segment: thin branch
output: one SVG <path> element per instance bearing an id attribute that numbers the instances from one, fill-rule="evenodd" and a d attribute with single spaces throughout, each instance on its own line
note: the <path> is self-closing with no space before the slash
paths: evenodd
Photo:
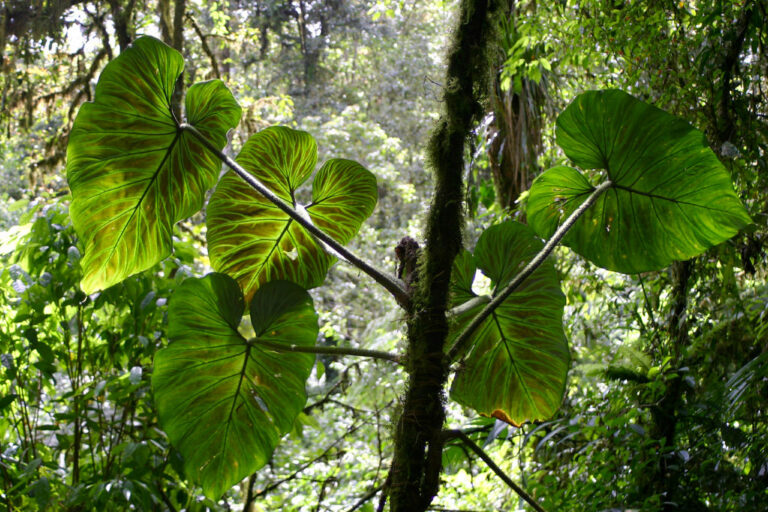
<path id="1" fill-rule="evenodd" d="M 390 466 L 390 471 L 388 472 L 387 477 L 383 485 L 381 494 L 376 512 L 383 512 L 384 510 L 389 492 L 392 479 L 392 471 Z"/>
<path id="2" fill-rule="evenodd" d="M 367 502 L 374 498 L 376 494 L 380 492 L 384 486 L 384 483 L 382 485 L 375 487 L 368 492 L 351 508 L 346 511 L 349 512 L 353 512 L 363 506 Z"/>
<path id="3" fill-rule="evenodd" d="M 400 364 L 402 364 L 402 358 L 400 355 L 382 351 L 355 348 L 351 347 L 302 346 L 293 344 L 288 345 L 270 342 L 259 338 L 251 338 L 249 343 L 277 351 L 284 352 L 291 352 L 320 354 L 336 356 L 358 356 L 386 360 Z"/>
<path id="4" fill-rule="evenodd" d="M 255 499 L 254 493 L 254 489 L 256 480 L 256 473 L 253 473 L 249 478 L 248 482 L 246 499 L 243 506 L 243 512 L 250 512 L 251 506 Z"/>
<path id="5" fill-rule="evenodd" d="M 458 438 L 487 464 L 489 468 L 511 488 L 515 492 L 528 503 L 538 512 L 546 512 L 525 490 L 520 487 L 497 465 L 495 463 L 486 452 L 470 439 L 465 433 L 460 430 L 445 430 L 443 433 L 446 439 Z"/>
<path id="6" fill-rule="evenodd" d="M 645 307 L 655 331 L 658 330 L 658 324 L 655 317 L 644 282 L 643 278 L 641 274 L 637 274 L 638 279 L 640 283 L 644 298 L 644 303 Z"/>
<path id="7" fill-rule="evenodd" d="M 348 427 L 346 432 L 342 436 L 338 438 L 331 444 L 318 456 L 300 465 L 298 469 L 291 474 L 277 481 L 254 493 L 254 497 L 260 497 L 265 495 L 274 490 L 283 484 L 291 481 L 295 479 L 308 467 L 323 459 L 344 440 L 349 436 L 361 428 L 364 423 L 359 423 L 359 424 Z"/>
<path id="8" fill-rule="evenodd" d="M 483 512 L 483 511 L 471 509 L 454 509 L 437 506 L 430 506 L 427 510 L 431 511 L 442 512 Z"/>
<path id="9" fill-rule="evenodd" d="M 449 361 L 453 361 L 456 357 L 465 347 L 474 331 L 485 321 L 506 298 L 512 293 L 543 263 L 581 215 L 591 206 L 604 191 L 613 186 L 613 182 L 607 180 L 596 187 L 587 199 L 565 220 L 535 257 L 520 271 L 500 293 L 489 302 L 486 306 L 459 335 L 448 353 Z"/>
<path id="10" fill-rule="evenodd" d="M 186 17 L 190 22 L 195 32 L 198 36 L 201 42 L 201 45 L 204 52 L 209 58 L 214 76 L 219 79 L 221 78 L 216 57 L 207 43 L 205 35 L 190 12 L 186 12 Z"/>
<path id="11" fill-rule="evenodd" d="M 323 398 L 307 406 L 303 409 L 303 413 L 308 414 L 312 411 L 311 410 L 322 406 L 330 402 L 332 394 L 339 388 L 340 388 L 345 379 L 341 378 L 340 377 L 326 393 Z"/>
<path id="12" fill-rule="evenodd" d="M 450 316 L 455 316 L 460 315 L 470 310 L 479 305 L 487 304 L 491 301 L 491 297 L 487 295 L 483 295 L 481 296 L 477 296 L 453 308 L 448 312 Z"/>
<path id="13" fill-rule="evenodd" d="M 188 131 L 192 134 L 208 149 L 236 173 L 250 186 L 327 246 L 348 262 L 367 274 L 391 293 L 402 307 L 408 311 L 410 304 L 410 298 L 403 285 L 393 277 L 375 268 L 351 252 L 326 233 L 317 227 L 309 220 L 305 218 L 295 209 L 280 198 L 237 163 L 209 142 L 204 135 L 193 126 L 186 123 L 179 124 L 179 129 Z"/>
<path id="14" fill-rule="evenodd" d="M 177 512 L 177 510 L 173 503 L 170 500 L 163 488 L 161 481 L 156 481 L 155 484 L 162 501 L 167 506 L 169 511 L 173 512 Z"/>
<path id="15" fill-rule="evenodd" d="M 177 225 L 180 230 L 188 234 L 194 240 L 203 246 L 207 246 L 207 242 L 205 238 L 199 234 L 194 232 L 192 226 L 184 222 L 179 222 Z"/>

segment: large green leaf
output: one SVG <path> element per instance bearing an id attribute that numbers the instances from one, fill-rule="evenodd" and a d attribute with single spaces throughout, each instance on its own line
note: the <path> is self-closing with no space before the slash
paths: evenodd
<path id="1" fill-rule="evenodd" d="M 733 190 L 728 173 L 708 146 L 704 135 L 682 120 L 642 102 L 619 90 L 587 92 L 577 97 L 557 119 L 557 141 L 569 158 L 582 169 L 602 169 L 613 184 L 575 224 L 562 242 L 601 267 L 627 273 L 635 273 L 663 268 L 673 261 L 688 259 L 729 238 L 752 221 Z M 529 193 L 527 214 L 531 225 L 539 235 L 548 238 L 565 218 L 583 202 L 595 188 L 579 170 L 560 166 L 544 172 L 534 183 Z"/>
<path id="2" fill-rule="evenodd" d="M 553 264 L 547 260 L 492 313 L 475 332 L 452 386 L 451 397 L 458 402 L 474 409 L 481 414 L 494 417 L 515 425 L 548 418 L 559 408 L 563 395 L 569 363 L 569 350 L 562 326 L 562 315 L 565 302 Z M 481 235 L 475 250 L 473 263 L 468 252 L 457 259 L 454 269 L 453 299 L 457 302 L 465 302 L 474 296 L 471 287 L 475 264 L 492 280 L 494 297 L 544 246 L 529 227 L 510 221 L 489 228 Z M 466 325 L 485 305 L 480 304 L 456 318 L 455 332 L 461 332 Z"/>
<path id="3" fill-rule="evenodd" d="M 334 259 L 312 235 L 285 213 L 252 189 L 234 173 L 229 172 L 222 178 L 207 207 L 208 242 L 211 265 L 218 271 L 227 273 L 239 281 L 248 301 L 259 286 L 274 279 L 287 279 L 309 289 L 322 284 L 328 269 Z M 349 160 L 333 159 L 325 163 L 318 172 L 313 183 L 312 202 L 304 208 L 295 199 L 296 190 L 311 174 L 318 158 L 315 140 L 307 133 L 283 127 L 271 127 L 249 138 L 236 161 L 284 200 L 300 210 L 305 209 L 308 219 L 340 243 L 345 244 L 356 234 L 362 223 L 372 212 L 377 200 L 376 178 L 358 163 Z"/>
<path id="4" fill-rule="evenodd" d="M 464 250 L 455 257 L 451 278 L 451 282 L 449 308 L 455 308 L 477 296 L 472 289 L 477 267 L 473 255 L 468 251 Z"/>
<path id="5" fill-rule="evenodd" d="M 181 130 L 171 110 L 171 100 L 175 82 L 183 69 L 183 60 L 179 53 L 156 39 L 146 36 L 140 38 L 104 68 L 96 87 L 94 101 L 84 104 L 77 115 L 69 140 L 67 155 L 67 176 L 73 198 L 70 211 L 74 226 L 85 247 L 81 287 L 87 293 L 103 289 L 152 266 L 172 251 L 172 228 L 174 223 L 193 214 L 201 208 L 206 191 L 214 185 L 221 168 L 219 160 L 190 134 Z M 241 110 L 231 93 L 220 80 L 196 84 L 189 88 L 185 102 L 188 120 L 216 146 L 222 149 L 226 143 L 226 132 L 240 121 Z"/>
<path id="6" fill-rule="evenodd" d="M 264 465 L 282 436 L 289 431 L 306 402 L 305 384 L 314 362 L 313 354 L 274 351 L 264 346 L 263 342 L 280 345 L 314 346 L 318 331 L 317 318 L 310 295 L 295 284 L 285 281 L 273 281 L 260 288 L 251 302 L 251 318 L 256 337 L 248 341 L 237 331 L 244 309 L 244 298 L 236 282 L 227 275 L 213 273 L 203 279 L 187 279 L 174 294 L 169 307 L 168 347 L 158 351 L 155 357 L 152 383 L 161 424 L 172 444 L 183 455 L 188 476 L 200 484 L 208 498 L 217 499 L 229 488 Z"/>

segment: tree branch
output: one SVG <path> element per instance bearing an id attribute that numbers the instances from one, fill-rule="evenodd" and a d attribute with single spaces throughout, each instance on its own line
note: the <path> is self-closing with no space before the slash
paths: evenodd
<path id="1" fill-rule="evenodd" d="M 715 123 L 718 137 L 718 146 L 732 138 L 735 129 L 731 106 L 732 94 L 731 85 L 734 73 L 738 73 L 738 67 L 746 36 L 754 10 L 754 4 L 747 2 L 748 6 L 743 9 L 739 18 L 735 25 L 735 31 L 728 37 L 734 37 L 726 47 L 721 67 L 723 74 L 721 81 L 722 87 L 720 94 L 720 99 L 717 109 L 718 118 Z"/>
<path id="2" fill-rule="evenodd" d="M 195 32 L 198 36 L 201 42 L 201 45 L 204 52 L 209 58 L 214 76 L 219 79 L 221 78 L 217 60 L 215 55 L 207 43 L 205 35 L 190 12 L 186 12 L 186 17 L 190 22 Z"/>
<path id="3" fill-rule="evenodd" d="M 255 501 L 254 490 L 256 479 L 256 473 L 253 473 L 249 478 L 248 482 L 246 499 L 243 506 L 243 512 L 251 512 L 251 507 L 253 502 Z"/>
<path id="4" fill-rule="evenodd" d="M 320 354 L 336 356 L 358 356 L 386 360 L 400 364 L 402 364 L 402 359 L 400 355 L 376 350 L 361 349 L 350 347 L 301 346 L 292 344 L 288 345 L 274 343 L 257 338 L 251 338 L 248 343 L 268 348 L 275 351 Z"/>
<path id="5" fill-rule="evenodd" d="M 486 306 L 459 335 L 448 353 L 449 360 L 453 361 L 459 353 L 461 353 L 473 333 L 511 293 L 515 291 L 547 258 L 578 219 L 597 199 L 604 191 L 613 186 L 613 182 L 607 180 L 594 189 L 590 195 L 560 226 L 537 254 L 510 282 L 500 293 L 489 302 Z"/>
<path id="6" fill-rule="evenodd" d="M 525 490 L 520 487 L 497 465 L 495 463 L 486 452 L 470 439 L 465 433 L 460 430 L 445 430 L 443 434 L 447 440 L 454 438 L 458 438 L 487 464 L 490 469 L 498 476 L 515 492 L 528 503 L 538 512 L 546 512 Z"/>
<path id="7" fill-rule="evenodd" d="M 281 485 L 297 478 L 305 469 L 328 456 L 328 454 L 350 435 L 360 429 L 364 423 L 359 423 L 359 424 L 348 427 L 346 432 L 342 436 L 338 438 L 331 444 L 318 456 L 300 465 L 298 469 L 291 474 L 277 481 L 254 493 L 254 498 L 263 496 L 277 488 Z"/>
<path id="8" fill-rule="evenodd" d="M 363 506 L 367 502 L 372 499 L 381 491 L 385 484 L 382 485 L 375 487 L 365 494 L 354 506 L 350 508 L 347 512 L 353 512 Z"/>
<path id="9" fill-rule="evenodd" d="M 180 123 L 179 129 L 188 131 L 198 139 L 208 149 L 237 174 L 250 186 L 268 200 L 274 204 L 282 211 L 348 262 L 367 274 L 391 293 L 402 307 L 408 311 L 410 305 L 410 297 L 401 283 L 394 278 L 370 265 L 340 244 L 330 236 L 306 219 L 290 205 L 284 201 L 237 163 L 213 145 L 193 126 L 186 123 Z"/>
<path id="10" fill-rule="evenodd" d="M 477 296 L 453 308 L 448 311 L 449 315 L 454 316 L 462 314 L 472 309 L 476 306 L 480 305 L 487 304 L 491 301 L 491 297 L 487 295 L 483 295 L 481 296 Z"/>

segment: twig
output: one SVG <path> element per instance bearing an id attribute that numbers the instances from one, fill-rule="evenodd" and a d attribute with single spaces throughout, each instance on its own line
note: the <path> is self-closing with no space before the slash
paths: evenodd
<path id="1" fill-rule="evenodd" d="M 303 413 L 308 414 L 312 411 L 311 410 L 322 406 L 330 402 L 332 394 L 341 386 L 344 380 L 345 379 L 341 378 L 336 381 L 326 393 L 323 398 L 307 406 L 303 409 Z"/>
<path id="2" fill-rule="evenodd" d="M 392 471 L 391 466 L 386 479 L 382 487 L 382 491 L 378 506 L 376 512 L 384 512 L 384 510 L 389 492 L 389 488 L 391 484 L 392 478 Z"/>
<path id="3" fill-rule="evenodd" d="M 484 512 L 482 511 L 470 509 L 454 509 L 437 506 L 431 506 L 427 509 L 431 511 L 442 512 Z"/>
<path id="4" fill-rule="evenodd" d="M 248 482 L 247 493 L 245 502 L 243 506 L 243 512 L 250 512 L 251 506 L 255 499 L 254 492 L 254 488 L 256 480 L 256 473 L 253 473 L 249 478 Z"/>
<path id="5" fill-rule="evenodd" d="M 180 230 L 190 235 L 191 238 L 200 244 L 204 247 L 208 244 L 205 238 L 199 234 L 195 233 L 192 227 L 188 224 L 184 222 L 179 222 L 177 225 Z"/>
<path id="6" fill-rule="evenodd" d="M 257 338 L 252 338 L 247 343 L 260 346 L 276 351 L 321 354 L 335 356 L 358 356 L 386 360 L 400 364 L 402 364 L 402 359 L 400 355 L 376 350 L 360 349 L 349 347 L 304 346 L 292 344 L 288 345 L 271 342 Z"/>
<path id="7" fill-rule="evenodd" d="M 352 434 L 360 428 L 365 423 L 361 423 L 347 429 L 345 433 L 330 445 L 319 455 L 311 460 L 304 463 L 294 472 L 290 475 L 279 480 L 254 493 L 254 497 L 262 496 L 270 492 L 283 484 L 293 480 L 308 467 L 327 456 L 329 452 L 337 446 L 348 436 Z"/>
<path id="8" fill-rule="evenodd" d="M 215 55 L 207 43 L 205 35 L 190 12 L 186 12 L 186 17 L 190 22 L 195 32 L 198 36 L 201 42 L 201 45 L 204 52 L 209 58 L 214 76 L 219 79 L 221 78 L 217 61 Z"/>
<path id="9" fill-rule="evenodd" d="M 474 297 L 463 303 L 453 308 L 448 312 L 450 316 L 455 316 L 460 315 L 470 310 L 479 305 L 487 304 L 491 301 L 491 297 L 487 295 L 483 295 Z"/>
<path id="10" fill-rule="evenodd" d="M 177 512 L 176 508 L 167 495 L 164 490 L 161 482 L 158 479 L 155 483 L 157 489 L 163 502 L 168 508 L 169 511 L 173 512 Z"/>
<path id="11" fill-rule="evenodd" d="M 408 310 L 410 306 L 410 296 L 399 281 L 369 264 L 351 252 L 326 233 L 317 227 L 279 197 L 236 162 L 209 142 L 204 135 L 193 126 L 186 123 L 181 123 L 178 128 L 189 132 L 193 135 L 208 149 L 237 174 L 250 186 L 304 228 L 351 264 L 363 271 L 390 292 L 404 309 Z"/>
<path id="12" fill-rule="evenodd" d="M 501 292 L 488 303 L 485 307 L 458 336 L 448 353 L 448 359 L 452 362 L 464 348 L 473 333 L 495 310 L 508 296 L 512 293 L 541 265 L 571 228 L 576 221 L 597 199 L 604 191 L 613 186 L 613 182 L 607 180 L 594 189 L 590 195 L 560 226 L 537 254 L 509 283 Z"/>
<path id="13" fill-rule="evenodd" d="M 520 487 L 497 465 L 495 463 L 486 452 L 470 439 L 465 433 L 460 430 L 445 430 L 443 433 L 446 439 L 458 438 L 487 464 L 490 469 L 500 478 L 514 491 L 538 512 L 546 512 L 525 490 Z"/>
<path id="14" fill-rule="evenodd" d="M 376 487 L 372 489 L 368 492 L 351 508 L 346 511 L 348 512 L 353 512 L 362 506 L 380 492 L 384 486 L 384 484 Z"/>

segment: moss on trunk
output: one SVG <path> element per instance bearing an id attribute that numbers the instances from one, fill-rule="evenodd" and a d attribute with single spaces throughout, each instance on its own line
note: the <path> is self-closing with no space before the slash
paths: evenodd
<path id="1" fill-rule="evenodd" d="M 465 143 L 473 126 L 482 116 L 491 70 L 487 56 L 495 33 L 495 17 L 506 14 L 507 0 L 464 0 L 461 4 L 459 16 L 448 55 L 444 94 L 444 112 L 431 137 L 428 148 L 429 164 L 435 176 L 435 192 L 428 217 L 425 238 L 426 243 L 420 263 L 418 283 L 413 290 L 413 299 L 408 326 L 409 355 L 408 359 L 409 383 L 404 400 L 403 410 L 397 424 L 390 487 L 391 511 L 396 512 L 425 511 L 438 492 L 441 461 L 443 424 L 445 419 L 443 390 L 448 370 L 448 362 L 443 353 L 448 330 L 446 311 L 452 264 L 462 245 L 463 207 L 463 180 Z"/>

